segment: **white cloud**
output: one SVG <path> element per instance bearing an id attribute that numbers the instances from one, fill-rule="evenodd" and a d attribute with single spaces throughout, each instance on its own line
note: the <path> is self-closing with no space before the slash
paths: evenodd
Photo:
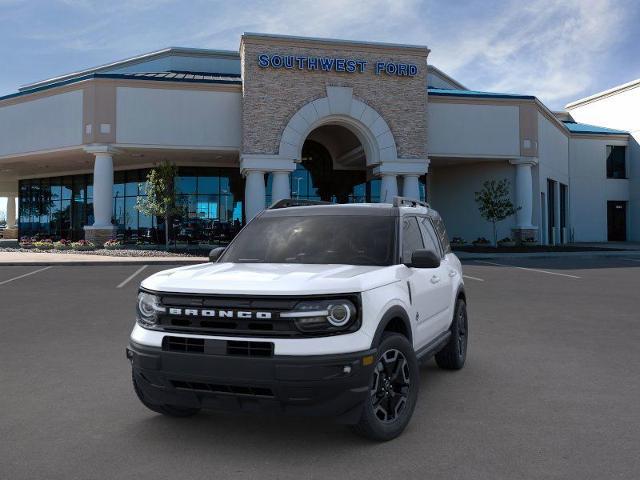
<path id="1" fill-rule="evenodd" d="M 560 2 L 549 0 L 539 0 L 526 3 L 512 1 L 495 20 L 468 21 L 460 33 L 461 40 L 448 38 L 444 42 L 437 41 L 433 43 L 434 54 L 433 58 L 442 68 L 460 76 L 462 81 L 472 88 L 530 94 L 534 94 L 557 107 L 565 100 L 579 97 L 594 84 L 594 70 L 598 57 L 614 47 L 621 36 L 626 15 L 624 5 L 612 0 L 567 0 Z"/>
<path id="2" fill-rule="evenodd" d="M 488 2 L 464 0 L 260 0 L 251 2 L 196 0 L 112 0 L 108 2 L 93 0 L 58 0 L 49 4 L 48 13 L 32 10 L 27 14 L 39 21 L 36 28 L 30 28 L 21 33 L 24 38 L 40 44 L 39 51 L 62 56 L 67 52 L 78 52 L 85 58 L 96 58 L 95 64 L 172 45 L 216 48 L 237 49 L 241 33 L 247 31 L 419 44 L 428 45 L 432 51 L 429 61 L 471 88 L 533 94 L 556 107 L 589 92 L 598 80 L 597 67 L 609 59 L 607 53 L 627 31 L 628 12 L 638 8 L 628 0 L 499 0 Z M 79 67 L 66 68 L 63 60 L 60 64 L 61 72 Z"/>

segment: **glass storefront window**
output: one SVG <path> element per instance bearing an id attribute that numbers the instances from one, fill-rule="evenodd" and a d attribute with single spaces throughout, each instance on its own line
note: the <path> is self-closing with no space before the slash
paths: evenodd
<path id="1" fill-rule="evenodd" d="M 184 209 L 184 214 L 173 219 L 170 234 L 172 242 L 203 243 L 216 243 L 229 241 L 242 226 L 243 212 L 244 181 L 236 168 L 195 168 L 180 168 L 176 180 L 176 187 L 181 193 L 178 204 Z M 19 181 L 20 207 L 19 227 L 21 236 L 38 236 L 55 240 L 62 238 L 76 240 L 84 237 L 83 226 L 93 224 L 93 175 L 75 175 L 71 176 Z M 138 198 L 145 195 L 145 181 L 149 170 L 132 170 L 114 172 L 113 203 L 113 222 L 117 229 L 117 238 L 127 243 L 164 243 L 163 220 L 140 213 L 136 208 Z"/>

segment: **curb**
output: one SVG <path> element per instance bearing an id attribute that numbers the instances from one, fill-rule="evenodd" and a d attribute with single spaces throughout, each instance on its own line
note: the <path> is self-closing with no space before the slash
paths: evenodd
<path id="1" fill-rule="evenodd" d="M 145 261 L 143 260 L 121 261 L 73 261 L 49 262 L 39 261 L 11 262 L 0 262 L 0 267 L 5 266 L 115 266 L 138 265 L 147 265 L 151 266 L 155 265 L 166 266 L 178 266 L 195 264 L 206 263 L 206 260 L 199 259 L 195 260 L 176 260 L 172 261 L 168 260 Z"/>
<path id="2" fill-rule="evenodd" d="M 636 257 L 640 260 L 640 252 L 636 251 L 618 251 L 598 252 L 545 252 L 526 254 L 528 253 L 513 253 L 493 254 L 489 253 L 483 254 L 472 254 L 458 257 L 461 261 L 472 260 L 507 259 L 554 259 L 570 257 L 589 257 L 593 258 L 620 257 Z"/>

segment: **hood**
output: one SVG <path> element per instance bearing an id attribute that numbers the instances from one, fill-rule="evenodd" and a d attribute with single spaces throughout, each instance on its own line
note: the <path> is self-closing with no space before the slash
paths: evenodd
<path id="1" fill-rule="evenodd" d="M 302 295 L 361 292 L 397 281 L 395 272 L 396 266 L 365 266 L 314 264 L 272 264 L 250 263 L 207 263 L 168 270 L 157 273 L 144 280 L 141 286 L 152 291 L 184 293 L 251 295 Z"/>

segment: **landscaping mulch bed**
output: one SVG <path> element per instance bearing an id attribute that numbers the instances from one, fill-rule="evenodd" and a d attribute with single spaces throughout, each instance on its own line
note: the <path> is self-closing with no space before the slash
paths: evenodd
<path id="1" fill-rule="evenodd" d="M 48 253 L 64 255 L 69 254 L 95 255 L 99 256 L 122 257 L 192 257 L 207 256 L 208 251 L 200 250 L 194 250 L 169 252 L 162 250 L 126 249 L 99 249 L 90 251 L 84 250 L 66 250 L 44 249 L 32 248 L 28 249 L 20 248 L 0 248 L 0 252 L 29 253 Z"/>

